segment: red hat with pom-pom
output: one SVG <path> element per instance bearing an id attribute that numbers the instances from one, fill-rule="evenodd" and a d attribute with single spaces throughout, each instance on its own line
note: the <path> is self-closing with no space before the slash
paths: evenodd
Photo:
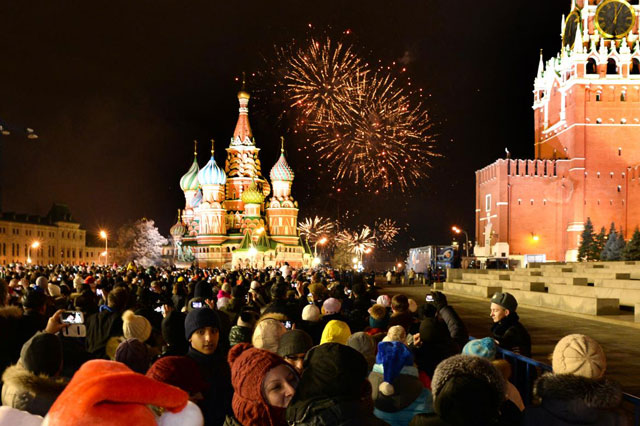
<path id="1" fill-rule="evenodd" d="M 177 424 L 189 425 L 202 424 L 202 415 L 194 404 L 188 404 L 188 394 L 176 387 L 152 379 L 132 371 L 122 363 L 103 360 L 91 360 L 82 365 L 64 390 L 55 401 L 44 420 L 43 426 L 118 426 L 122 425 L 151 426 L 168 423 L 162 421 L 162 414 L 165 410 L 171 413 L 183 413 L 187 416 L 180 421 L 175 418 L 168 424 L 179 421 Z"/>
<path id="2" fill-rule="evenodd" d="M 288 365 L 281 357 L 271 352 L 262 349 L 258 349 L 247 343 L 241 343 L 234 346 L 228 354 L 228 359 L 231 369 L 231 380 L 235 392 L 232 401 L 232 409 L 237 420 L 243 425 L 258 424 L 278 425 L 284 421 L 284 410 L 269 406 L 262 393 L 262 384 L 268 371 L 280 365 Z"/>

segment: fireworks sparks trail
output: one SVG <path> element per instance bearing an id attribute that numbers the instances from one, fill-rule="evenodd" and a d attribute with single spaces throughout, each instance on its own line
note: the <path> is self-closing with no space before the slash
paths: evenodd
<path id="1" fill-rule="evenodd" d="M 277 51 L 276 79 L 294 113 L 295 127 L 305 133 L 307 142 L 318 154 L 323 164 L 333 176 L 334 187 L 349 182 L 356 184 L 368 191 L 376 193 L 396 188 L 403 191 L 418 184 L 426 176 L 433 157 L 438 156 L 433 150 L 435 139 L 432 133 L 430 119 L 422 104 L 414 99 L 412 91 L 381 66 L 375 72 L 351 47 L 327 38 L 321 42 L 312 38 L 307 44 L 282 48 Z"/>
<path id="2" fill-rule="evenodd" d="M 388 247 L 394 244 L 398 235 L 400 231 L 400 227 L 397 226 L 395 221 L 388 218 L 376 223 L 375 235 L 377 240 L 380 245 L 384 247 Z"/>
<path id="3" fill-rule="evenodd" d="M 375 238 L 372 231 L 368 226 L 364 226 L 359 232 L 357 231 L 354 232 L 347 230 L 342 231 L 336 235 L 336 240 L 337 244 L 342 245 L 350 252 L 361 256 L 365 253 L 368 253 L 375 248 Z"/>
<path id="4" fill-rule="evenodd" d="M 334 223 L 330 219 L 319 216 L 315 216 L 313 219 L 307 218 L 303 221 L 299 223 L 298 228 L 301 236 L 307 239 L 312 245 L 314 243 L 324 236 L 329 237 L 334 228 Z"/>

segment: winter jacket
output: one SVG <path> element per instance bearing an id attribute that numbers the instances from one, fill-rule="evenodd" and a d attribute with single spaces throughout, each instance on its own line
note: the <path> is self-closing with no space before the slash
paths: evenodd
<path id="1" fill-rule="evenodd" d="M 293 402 L 286 410 L 286 417 L 287 421 L 290 426 L 358 426 L 362 425 L 375 426 L 389 425 L 385 422 L 377 418 L 358 400 L 348 400 L 325 398 L 319 398 L 310 400 Z"/>
<path id="2" fill-rule="evenodd" d="M 202 411 L 205 421 L 205 426 L 219 426 L 223 424 L 227 415 L 232 414 L 231 409 L 231 402 L 233 395 L 233 389 L 231 385 L 231 375 L 229 366 L 226 360 L 226 355 L 221 354 L 219 347 L 213 355 L 205 355 L 190 347 L 187 356 L 192 359 L 197 363 L 203 379 L 210 387 L 203 394 L 204 400 L 198 401 L 198 405 Z"/>
<path id="3" fill-rule="evenodd" d="M 492 336 L 498 343 L 501 348 L 517 353 L 527 357 L 531 357 L 531 341 L 530 336 L 527 330 L 519 321 L 519 317 L 516 312 L 512 312 L 498 323 L 494 323 L 491 329 Z"/>
<path id="4" fill-rule="evenodd" d="M 3 342 L 0 346 L 0 371 L 3 371 L 12 364 L 15 364 L 19 358 L 22 345 L 19 330 L 19 325 L 22 315 L 22 311 L 19 307 L 13 306 L 0 307 L 0 342 Z"/>
<path id="5" fill-rule="evenodd" d="M 459 347 L 460 352 L 464 346 L 469 340 L 469 335 L 465 325 L 457 313 L 451 306 L 447 305 L 438 310 L 437 316 L 445 322 L 449 331 L 450 336 Z"/>
<path id="6" fill-rule="evenodd" d="M 237 344 L 245 342 L 247 343 L 251 343 L 253 331 L 251 328 L 236 325 L 231 328 L 229 335 L 229 342 L 231 347 Z"/>
<path id="7" fill-rule="evenodd" d="M 623 414 L 618 410 L 622 400 L 622 392 L 618 383 L 608 379 L 595 380 L 573 375 L 558 375 L 548 374 L 539 378 L 534 385 L 534 397 L 540 404 L 528 407 L 524 410 L 523 426 L 543 425 L 548 426 L 590 425 L 607 426 L 620 426 L 630 424 Z"/>
<path id="8" fill-rule="evenodd" d="M 3 383 L 2 390 L 2 405 L 10 406 L 36 415 L 45 416 L 51 406 L 59 395 L 64 389 L 66 385 L 66 380 L 59 378 L 52 378 L 43 374 L 41 375 L 36 375 L 19 365 L 15 365 L 7 368 L 2 376 Z"/>
<path id="9" fill-rule="evenodd" d="M 372 371 L 369 376 L 372 388 L 372 396 L 375 408 L 374 415 L 394 426 L 407 426 L 413 417 L 419 413 L 428 413 L 433 412 L 432 397 L 430 390 L 424 388 L 422 383 L 419 378 L 417 368 L 412 366 L 407 366 L 403 368 L 392 384 L 394 389 L 393 395 L 388 396 L 383 394 L 379 391 L 379 387 L 384 380 L 383 377 L 384 370 L 382 364 L 375 364 Z"/>
<path id="10" fill-rule="evenodd" d="M 106 359 L 106 345 L 110 337 L 123 336 L 123 324 L 120 312 L 114 312 L 106 309 L 90 316 L 86 320 L 87 337 L 86 338 L 87 351 L 97 358 L 102 358 Z"/>

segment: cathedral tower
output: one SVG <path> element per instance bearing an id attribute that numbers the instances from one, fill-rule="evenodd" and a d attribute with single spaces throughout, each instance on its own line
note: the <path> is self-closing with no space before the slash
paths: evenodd
<path id="1" fill-rule="evenodd" d="M 291 192 L 292 183 L 294 179 L 294 175 L 293 171 L 286 161 L 284 150 L 284 138 L 281 138 L 281 153 L 278 160 L 270 171 L 270 177 L 273 187 L 273 195 L 268 203 L 267 212 L 267 217 L 271 236 L 274 240 L 288 244 L 292 244 L 298 241 L 297 223 L 298 209 L 298 203 L 292 199 Z"/>

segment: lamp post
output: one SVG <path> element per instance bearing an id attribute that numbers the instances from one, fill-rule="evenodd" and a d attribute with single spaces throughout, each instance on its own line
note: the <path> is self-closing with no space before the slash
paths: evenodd
<path id="1" fill-rule="evenodd" d="M 32 263 L 31 254 L 30 256 L 31 250 L 31 248 L 37 249 L 40 245 L 40 243 L 39 241 L 35 241 L 30 245 L 28 246 L 27 263 L 30 264 Z"/>
<path id="2" fill-rule="evenodd" d="M 329 240 L 325 237 L 323 237 L 321 238 L 315 242 L 314 247 L 314 257 L 317 257 L 317 248 L 318 244 L 323 245 Z"/>
<path id="3" fill-rule="evenodd" d="M 451 230 L 457 234 L 464 233 L 464 234 L 466 238 L 465 249 L 466 257 L 469 257 L 469 250 L 468 252 L 469 246 L 469 239 L 467 231 L 459 228 L 457 226 L 453 226 Z"/>
<path id="4" fill-rule="evenodd" d="M 108 264 L 108 235 L 105 230 L 101 230 L 100 233 L 100 237 L 105 240 L 105 266 L 109 265 Z"/>

